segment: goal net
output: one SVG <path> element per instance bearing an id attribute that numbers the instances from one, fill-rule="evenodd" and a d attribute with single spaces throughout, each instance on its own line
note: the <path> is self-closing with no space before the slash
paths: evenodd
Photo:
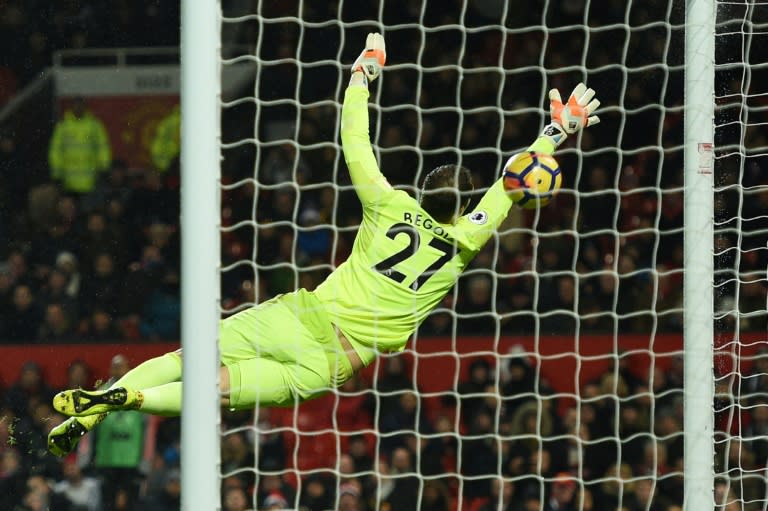
<path id="1" fill-rule="evenodd" d="M 718 7 L 716 47 L 715 216 L 715 389 L 715 498 L 728 509 L 766 509 L 766 463 L 768 455 L 768 400 L 766 394 L 768 379 L 768 347 L 766 332 L 768 311 L 766 276 L 768 269 L 768 181 L 763 174 L 768 167 L 768 138 L 765 133 L 768 122 L 768 66 L 761 50 L 768 41 L 768 5 L 764 2 L 722 2 Z"/>
<path id="2" fill-rule="evenodd" d="M 381 31 L 387 42 L 387 65 L 380 80 L 371 85 L 371 136 L 381 169 L 391 184 L 415 194 L 429 170 L 449 162 L 471 168 L 478 194 L 495 181 L 506 158 L 528 146 L 549 120 L 547 91 L 554 86 L 565 96 L 581 80 L 598 92 L 601 123 L 566 142 L 556 154 L 565 182 L 555 201 L 539 211 L 512 210 L 507 220 L 400 354 L 383 355 L 357 377 L 323 397 L 292 408 L 257 409 L 254 414 L 225 413 L 222 419 L 221 493 L 244 487 L 254 508 L 407 510 L 680 509 L 684 496 L 683 368 L 683 251 L 685 8 L 683 0 L 580 2 L 437 1 L 319 2 L 223 1 L 222 65 L 254 65 L 256 79 L 240 96 L 222 101 L 222 303 L 225 316 L 297 287 L 312 289 L 349 254 L 363 214 L 339 146 L 340 106 L 352 63 L 363 47 L 367 32 Z M 768 79 L 762 49 L 766 41 L 768 5 L 724 1 L 718 5 L 715 160 L 715 289 L 716 461 L 715 499 L 720 509 L 766 509 L 765 466 L 768 455 L 768 356 L 765 352 L 768 191 L 766 174 Z"/>

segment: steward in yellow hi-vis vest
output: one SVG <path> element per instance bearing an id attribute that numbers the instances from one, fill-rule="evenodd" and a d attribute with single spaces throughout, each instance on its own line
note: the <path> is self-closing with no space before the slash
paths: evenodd
<path id="1" fill-rule="evenodd" d="M 487 189 L 477 205 L 469 212 L 469 196 L 473 190 L 470 170 L 454 164 L 439 166 L 425 177 L 419 201 L 392 187 L 379 169 L 369 138 L 368 83 L 378 77 L 385 62 L 384 40 L 380 34 L 369 34 L 365 49 L 355 63 L 342 108 L 341 131 L 342 147 L 353 185 L 363 207 L 363 217 L 349 258 L 335 269 L 316 290 L 299 289 L 253 306 L 221 321 L 219 333 L 221 405 L 232 408 L 252 410 L 255 404 L 285 406 L 316 397 L 343 383 L 380 353 L 401 351 L 421 322 L 451 289 L 463 271 L 494 233 L 514 203 L 501 177 Z M 72 450 L 80 437 L 97 424 L 105 414 L 115 410 L 134 409 L 150 414 L 177 415 L 181 413 L 183 380 L 193 375 L 182 375 L 180 353 L 174 352 L 145 361 L 104 391 L 68 390 L 57 394 L 53 402 L 55 410 L 72 417 L 49 433 L 49 449 L 60 456 Z M 592 90 L 580 83 L 565 105 L 555 89 L 550 92 L 552 120 L 529 150 L 550 155 L 568 135 L 599 121 L 591 112 L 599 105 Z M 481 169 L 497 176 L 501 169 Z"/>
<path id="2" fill-rule="evenodd" d="M 163 172 L 167 171 L 175 159 L 179 156 L 180 148 L 180 109 L 177 104 L 172 111 L 158 123 L 155 134 L 150 147 L 150 151 L 153 163 L 158 171 Z"/>
<path id="3" fill-rule="evenodd" d="M 51 177 L 55 181 L 60 182 L 65 191 L 81 194 L 90 192 L 94 189 L 99 173 L 108 169 L 111 164 L 111 147 L 107 132 L 102 122 L 88 111 L 83 98 L 76 98 L 70 110 L 66 111 L 62 118 L 55 126 L 48 153 Z"/>

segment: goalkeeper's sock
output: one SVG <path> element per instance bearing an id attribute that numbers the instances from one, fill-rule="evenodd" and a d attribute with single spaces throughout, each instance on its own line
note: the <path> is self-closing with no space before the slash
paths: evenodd
<path id="1" fill-rule="evenodd" d="M 182 375 L 182 364 L 181 359 L 178 353 L 172 352 L 147 360 L 129 371 L 123 376 L 111 385 L 110 388 L 114 388 L 123 387 L 134 390 L 155 387 L 180 380 Z"/>
<path id="2" fill-rule="evenodd" d="M 157 415 L 172 416 L 177 416 L 181 414 L 182 398 L 182 382 L 173 382 L 153 387 L 142 389 L 143 400 L 139 408 L 140 412 Z"/>

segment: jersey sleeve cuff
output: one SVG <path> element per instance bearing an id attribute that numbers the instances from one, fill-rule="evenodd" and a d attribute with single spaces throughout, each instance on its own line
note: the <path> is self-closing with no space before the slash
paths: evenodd
<path id="1" fill-rule="evenodd" d="M 531 151 L 547 155 L 551 155 L 555 152 L 556 146 L 546 137 L 542 136 L 537 138 L 535 142 L 529 146 L 528 151 Z"/>

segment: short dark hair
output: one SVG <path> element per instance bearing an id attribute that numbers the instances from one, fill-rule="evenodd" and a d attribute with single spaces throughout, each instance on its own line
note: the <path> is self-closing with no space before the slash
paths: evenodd
<path id="1" fill-rule="evenodd" d="M 466 207 L 469 203 L 470 195 L 474 188 L 472 183 L 471 172 L 463 166 L 450 164 L 438 167 L 431 171 L 426 177 L 423 183 L 420 202 L 423 209 L 439 222 L 448 223 L 457 215 L 462 207 Z"/>

